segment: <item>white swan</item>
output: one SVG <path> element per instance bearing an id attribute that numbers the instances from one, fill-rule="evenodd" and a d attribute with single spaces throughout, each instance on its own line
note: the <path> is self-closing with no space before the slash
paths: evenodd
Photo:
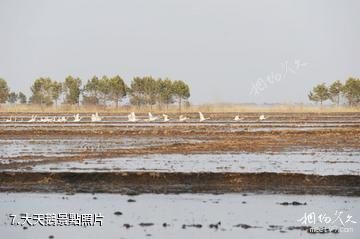
<path id="1" fill-rule="evenodd" d="M 263 114 L 259 116 L 259 120 L 262 121 L 267 119 L 269 118 L 264 116 L 266 115 Z"/>
<path id="2" fill-rule="evenodd" d="M 200 112 L 199 111 L 200 122 L 202 122 L 206 120 L 209 120 L 211 118 L 205 118 L 203 114 Z"/>
<path id="3" fill-rule="evenodd" d="M 77 115 L 74 115 L 74 122 L 80 122 L 82 117 L 79 116 L 79 114 L 75 114 Z"/>
<path id="4" fill-rule="evenodd" d="M 139 120 L 135 118 L 137 117 L 136 116 L 134 112 L 131 112 L 128 116 L 128 121 L 131 122 L 135 122 Z"/>
<path id="5" fill-rule="evenodd" d="M 234 121 L 239 121 L 244 120 L 244 118 L 240 118 L 239 115 L 236 115 L 234 119 Z"/>
<path id="6" fill-rule="evenodd" d="M 37 117 L 36 115 L 34 116 L 33 114 L 31 118 L 28 122 L 35 122 Z"/>
<path id="7" fill-rule="evenodd" d="M 168 122 L 170 120 L 168 116 L 169 115 L 164 114 L 162 115 L 164 119 L 164 122 Z"/>
<path id="8" fill-rule="evenodd" d="M 96 112 L 96 113 L 91 115 L 91 121 L 94 122 L 99 122 L 103 119 L 98 115 L 98 112 Z"/>
<path id="9" fill-rule="evenodd" d="M 179 117 L 179 121 L 182 122 L 184 122 L 188 120 L 189 118 L 185 116 L 181 115 Z"/>
<path id="10" fill-rule="evenodd" d="M 157 116 L 153 116 L 151 112 L 149 112 L 148 115 L 148 119 L 144 120 L 150 122 L 157 120 L 159 118 Z"/>
<path id="11" fill-rule="evenodd" d="M 9 119 L 6 119 L 5 123 L 6 122 L 12 122 L 12 117 L 11 115 Z"/>

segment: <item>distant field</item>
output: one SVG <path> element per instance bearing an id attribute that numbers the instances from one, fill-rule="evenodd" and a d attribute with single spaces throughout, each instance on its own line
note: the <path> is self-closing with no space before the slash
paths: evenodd
<path id="1" fill-rule="evenodd" d="M 204 105 L 196 105 L 184 107 L 182 108 L 181 112 L 189 113 L 201 111 L 205 113 L 236 112 L 240 113 L 253 112 L 271 112 L 312 113 L 320 113 L 343 112 L 360 112 L 360 107 L 336 106 L 324 106 L 298 105 L 285 104 L 283 105 L 241 105 L 219 104 L 208 104 Z M 174 105 L 169 106 L 168 108 L 164 106 L 162 107 L 157 106 L 149 107 L 140 107 L 142 108 L 127 105 L 117 108 L 109 106 L 75 106 L 63 105 L 48 107 L 42 107 L 38 105 L 0 105 L 0 112 L 6 113 L 17 112 L 17 113 L 24 112 L 32 112 L 73 113 L 77 112 L 78 113 L 94 112 L 96 111 L 100 113 L 121 113 L 132 112 L 132 111 L 140 113 L 152 112 L 157 113 L 165 112 L 172 113 L 178 113 L 179 111 L 178 107 Z"/>

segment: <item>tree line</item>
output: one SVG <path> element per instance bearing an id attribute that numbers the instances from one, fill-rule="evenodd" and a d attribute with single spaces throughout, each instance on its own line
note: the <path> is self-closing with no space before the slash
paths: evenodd
<path id="1" fill-rule="evenodd" d="M 127 86 L 122 78 L 118 75 L 111 77 L 105 75 L 101 77 L 94 76 L 83 85 L 81 79 L 77 77 L 69 76 L 62 82 L 54 80 L 49 77 L 41 77 L 35 80 L 31 87 L 31 95 L 28 99 L 24 93 L 20 92 L 11 92 L 5 80 L 0 77 L 0 103 L 4 103 L 8 102 L 11 104 L 17 103 L 24 104 L 37 104 L 43 106 L 49 106 L 61 104 L 76 105 L 99 105 L 106 106 L 112 104 L 117 108 L 121 102 L 128 98 L 129 103 L 138 107 L 147 106 L 151 107 L 155 105 L 168 108 L 169 105 L 177 103 L 180 111 L 184 101 L 188 100 L 190 96 L 190 88 L 184 81 L 178 80 L 172 80 L 168 78 L 163 79 L 161 78 L 156 79 L 150 76 L 138 77 L 134 77 L 129 87 Z"/>
<path id="2" fill-rule="evenodd" d="M 338 80 L 334 82 L 328 86 L 324 83 L 316 85 L 310 92 L 308 95 L 310 101 L 318 102 L 322 105 L 325 101 L 329 100 L 337 105 L 344 103 L 350 106 L 360 106 L 360 79 L 355 78 L 351 77 L 344 83 L 342 83 Z"/>

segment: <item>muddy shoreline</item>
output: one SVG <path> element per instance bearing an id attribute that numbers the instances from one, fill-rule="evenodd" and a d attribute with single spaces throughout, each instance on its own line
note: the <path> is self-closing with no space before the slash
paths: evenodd
<path id="1" fill-rule="evenodd" d="M 260 193 L 264 192 L 290 194 L 307 194 L 351 196 L 360 196 L 360 176 L 356 175 L 329 175 L 325 176 L 288 173 L 193 173 L 137 172 L 103 172 L 81 173 L 66 172 L 58 173 L 46 172 L 42 173 L 20 172 L 0 172 L 0 192 L 56 192 L 79 193 L 114 193 L 129 194 L 154 193 L 216 193 L 251 192 Z"/>
<path id="2" fill-rule="evenodd" d="M 360 196 L 360 176 L 358 172 L 358 155 L 360 148 L 360 128 L 359 113 L 345 114 L 290 114 L 269 114 L 271 120 L 259 123 L 255 114 L 245 114 L 246 122 L 234 122 L 222 123 L 224 119 L 231 121 L 230 114 L 210 114 L 212 122 L 206 123 L 194 122 L 190 123 L 135 123 L 131 124 L 123 123 L 111 124 L 118 119 L 126 120 L 126 115 L 107 115 L 105 124 L 89 124 L 85 122 L 78 124 L 40 124 L 35 126 L 15 121 L 12 126 L 1 122 L 0 133 L 0 140 L 3 144 L 0 166 L 0 192 L 102 192 L 131 194 L 148 193 L 201 193 L 258 192 L 341 195 L 350 196 Z M 71 172 L 71 165 L 69 171 L 59 172 L 51 171 L 61 163 L 81 162 L 86 160 L 113 159 L 121 159 L 128 156 L 137 157 L 173 155 L 179 154 L 189 156 L 197 154 L 265 154 L 256 172 L 231 172 L 225 170 L 221 172 L 182 172 L 178 171 L 168 172 L 145 171 L 141 172 L 128 171 L 118 172 L 107 171 L 83 172 Z M 277 173 L 266 171 L 267 156 L 281 152 L 287 155 L 284 161 L 295 161 L 293 157 L 296 152 L 313 154 L 325 152 L 344 153 L 329 159 L 313 156 L 310 161 L 299 162 L 299 173 L 284 170 Z M 354 172 L 336 176 L 330 174 L 322 176 L 315 173 L 305 173 L 306 164 L 318 164 L 324 161 L 329 169 L 333 169 L 332 164 L 342 163 L 345 167 L 354 167 Z M 46 172 L 31 172 L 33 167 L 54 163 Z M 242 166 L 250 166 L 246 161 L 237 160 L 232 163 Z M 275 161 L 272 168 L 282 166 Z M 328 128 L 324 123 L 335 124 Z M 344 126 L 345 121 L 354 125 Z M 119 168 L 125 168 L 119 161 Z M 86 164 L 78 166 L 86 168 Z M 299 126 L 296 122 L 302 122 Z"/>
<path id="3" fill-rule="evenodd" d="M 229 132 L 219 129 L 217 130 L 211 127 L 197 127 L 193 128 L 184 126 L 168 128 L 158 127 L 155 126 L 148 129 L 140 128 L 128 129 L 119 127 L 112 129 L 97 128 L 87 129 L 79 127 L 72 129 L 66 129 L 60 128 L 56 130 L 46 127 L 37 129 L 25 130 L 0 130 L 0 139 L 35 139 L 38 137 L 51 137 L 68 138 L 80 136 L 83 137 L 132 137 L 136 139 L 138 137 L 177 137 L 188 141 L 186 142 L 162 145 L 154 147 L 150 145 L 149 147 L 139 147 L 132 149 L 119 148 L 102 152 L 103 157 L 117 157 L 125 154 L 130 155 L 172 153 L 184 152 L 191 153 L 241 152 L 251 152 L 282 151 L 292 147 L 301 148 L 301 147 L 340 150 L 347 148 L 358 151 L 360 146 L 360 128 L 348 128 L 325 130 L 297 131 L 295 130 L 247 132 L 246 131 L 234 132 Z M 94 156 L 98 157 L 95 152 L 87 151 L 81 156 L 88 157 Z M 197 140 L 197 143 L 191 142 L 191 140 Z"/>

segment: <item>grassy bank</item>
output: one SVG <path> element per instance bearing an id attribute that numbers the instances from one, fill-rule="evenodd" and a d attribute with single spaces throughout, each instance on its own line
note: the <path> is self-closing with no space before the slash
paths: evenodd
<path id="1" fill-rule="evenodd" d="M 194 105 L 182 108 L 183 113 L 189 112 L 188 113 L 201 111 L 205 113 L 232 112 L 244 113 L 249 112 L 260 112 L 267 113 L 265 112 L 304 113 L 321 113 L 344 112 L 360 112 L 360 107 L 334 106 L 324 106 L 292 104 L 274 105 L 252 105 L 218 104 L 205 104 L 203 105 Z M 0 105 L 0 112 L 5 113 L 9 113 L 14 112 L 18 113 L 25 112 L 23 113 L 32 112 L 73 113 L 100 112 L 98 113 L 125 113 L 132 112 L 145 113 L 150 111 L 156 113 L 168 112 L 169 113 L 178 113 L 179 111 L 178 107 L 174 105 L 167 107 L 169 108 L 156 106 L 148 107 L 120 106 L 117 108 L 110 106 L 105 107 L 103 106 L 77 106 L 63 105 L 47 107 L 42 107 L 39 105 Z"/>

